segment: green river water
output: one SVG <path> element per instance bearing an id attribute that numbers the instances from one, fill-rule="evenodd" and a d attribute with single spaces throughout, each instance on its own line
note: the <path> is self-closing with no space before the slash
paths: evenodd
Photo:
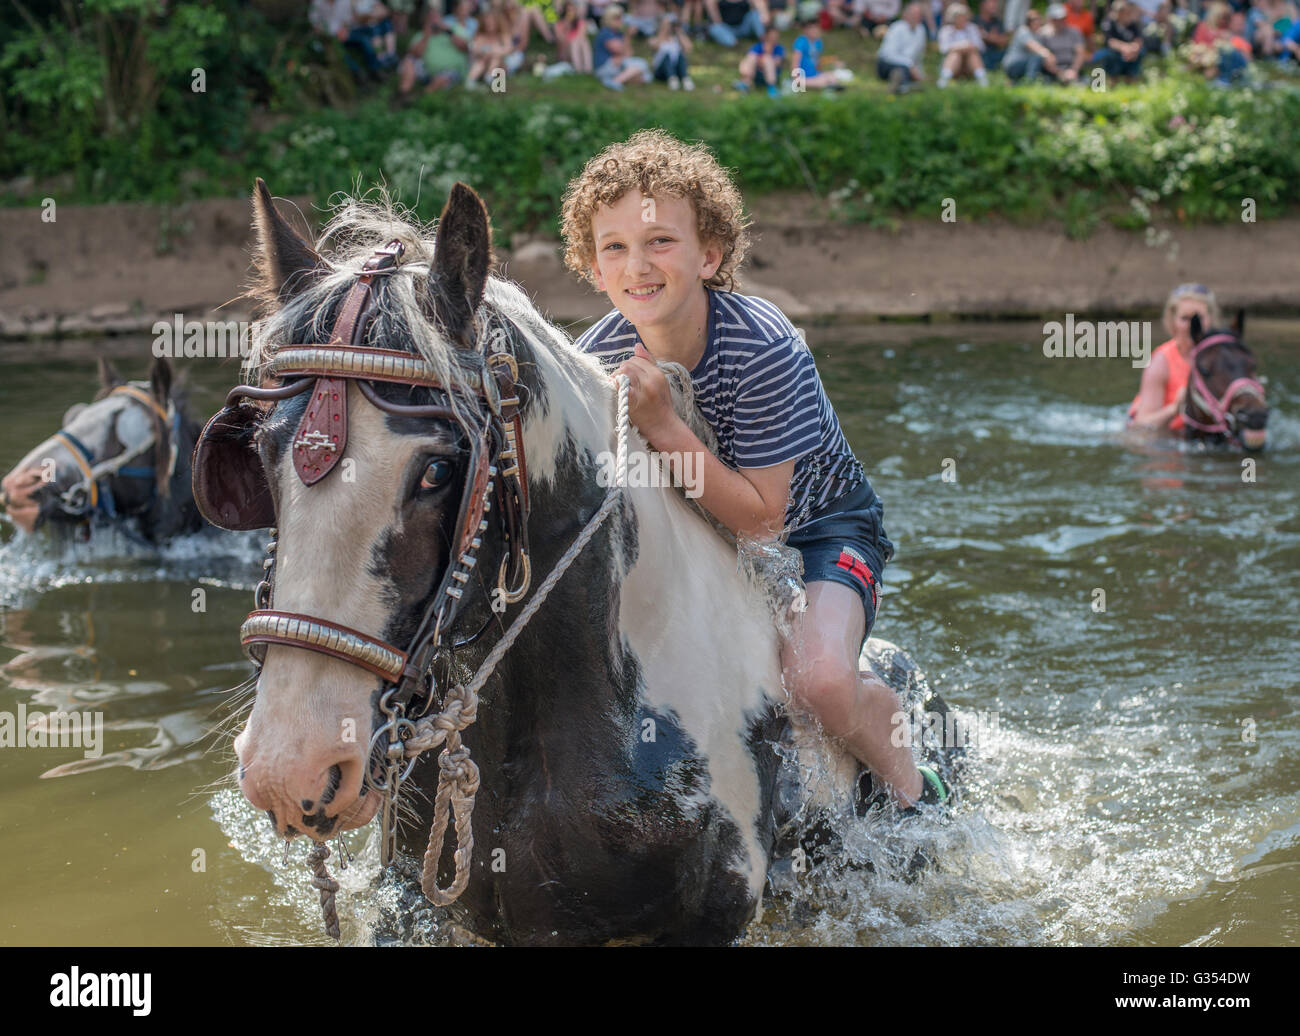
<path id="1" fill-rule="evenodd" d="M 935 688 L 960 708 L 995 718 L 974 748 L 966 798 L 950 825 L 928 833 L 941 847 L 941 866 L 914 885 L 855 872 L 802 899 L 778 899 L 745 936 L 750 943 L 966 944 L 1282 944 L 1300 942 L 1300 624 L 1295 600 L 1300 574 L 1300 324 L 1257 320 L 1248 337 L 1268 378 L 1271 444 L 1246 482 L 1239 458 L 1126 440 L 1121 412 L 1140 376 L 1126 360 L 1047 359 L 1040 325 L 877 325 L 808 331 L 820 370 L 850 439 L 885 503 L 887 529 L 898 548 L 875 633 L 911 651 Z M 0 749 L 0 944 L 275 944 L 325 941 L 297 842 L 287 869 L 267 823 L 234 789 L 229 688 L 249 675 L 235 636 L 260 570 L 261 537 L 189 538 L 153 554 L 111 539 L 59 552 L 0 523 L 0 712 L 101 711 L 105 742 L 98 760 L 75 748 Z M 55 429 L 66 407 L 93 394 L 95 352 L 111 355 L 131 377 L 147 368 L 148 339 L 96 343 L 0 345 L 0 472 Z M 341 875 L 344 940 L 363 938 L 375 852 L 369 830 L 349 836 L 357 864 Z M 237 375 L 233 365 L 190 360 L 196 412 L 210 414 Z M 206 611 L 191 609 L 194 589 L 206 591 Z"/>

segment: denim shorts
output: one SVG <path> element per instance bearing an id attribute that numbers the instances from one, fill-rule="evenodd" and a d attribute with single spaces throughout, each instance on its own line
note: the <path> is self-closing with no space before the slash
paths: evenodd
<path id="1" fill-rule="evenodd" d="M 787 536 L 787 544 L 798 549 L 803 557 L 805 585 L 817 581 L 835 582 L 854 590 L 862 602 L 866 619 L 864 639 L 871 633 L 877 613 L 884 566 L 893 553 L 893 546 L 887 538 L 883 526 L 883 507 L 868 481 L 863 481 L 855 488 L 828 503 Z"/>

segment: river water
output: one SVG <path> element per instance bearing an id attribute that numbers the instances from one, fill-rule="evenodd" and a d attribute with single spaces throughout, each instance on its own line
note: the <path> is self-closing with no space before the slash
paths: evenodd
<path id="1" fill-rule="evenodd" d="M 948 822 L 848 832 L 869 860 L 899 842 L 931 845 L 939 866 L 910 884 L 887 866 L 840 875 L 774 898 L 743 941 L 762 944 L 1275 944 L 1300 942 L 1300 626 L 1294 595 L 1300 587 L 1300 324 L 1257 320 L 1248 337 L 1269 380 L 1271 447 L 1248 472 L 1239 458 L 1126 439 L 1122 412 L 1140 377 L 1126 359 L 1047 359 L 1040 325 L 894 325 L 808 330 L 825 384 L 886 508 L 886 527 L 897 548 L 875 633 L 908 649 L 947 700 L 980 718 L 962 805 Z M 180 540 L 158 555 L 109 537 L 60 548 L 0 528 L 0 712 L 102 712 L 105 738 L 98 759 L 77 748 L 0 749 L 0 944 L 266 944 L 326 942 L 297 842 L 285 868 L 268 823 L 233 790 L 231 732 L 241 702 L 227 691 L 250 673 L 235 638 L 261 564 L 256 535 Z M 93 394 L 95 352 L 111 355 L 134 377 L 148 366 L 148 339 L 90 344 L 0 346 L 0 471 L 56 427 L 66 407 Z M 357 859 L 340 877 L 344 939 L 361 940 L 381 898 L 364 892 L 375 866 L 374 840 L 366 830 L 348 837 Z M 186 361 L 196 413 L 214 411 L 237 371 L 216 361 Z"/>

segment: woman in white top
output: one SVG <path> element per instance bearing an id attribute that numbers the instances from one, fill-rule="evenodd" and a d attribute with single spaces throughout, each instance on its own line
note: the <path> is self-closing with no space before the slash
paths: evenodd
<path id="1" fill-rule="evenodd" d="M 963 3 L 953 3 L 946 10 L 944 24 L 939 30 L 937 44 L 943 59 L 938 84 L 940 88 L 946 87 L 954 77 L 972 77 L 982 86 L 988 86 L 987 75 L 982 58 L 984 43 L 977 28 L 971 22 L 969 7 Z"/>

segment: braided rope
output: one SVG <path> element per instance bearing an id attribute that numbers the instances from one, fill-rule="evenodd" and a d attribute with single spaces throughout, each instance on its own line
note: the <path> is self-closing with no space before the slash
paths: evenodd
<path id="1" fill-rule="evenodd" d="M 616 475 L 614 485 L 621 488 L 626 487 L 629 415 L 629 398 L 630 380 L 627 375 L 619 375 L 618 380 Z"/>
<path id="2" fill-rule="evenodd" d="M 441 712 L 415 722 L 415 733 L 403 743 L 408 759 L 443 744 L 438 760 L 440 768 L 430 835 L 423 862 L 421 886 L 427 898 L 437 906 L 448 906 L 456 901 L 468 885 L 473 848 L 472 813 L 479 784 L 479 772 L 459 734 L 476 720 L 479 694 L 502 659 L 560 579 L 611 513 L 627 480 L 627 453 L 630 423 L 628 403 L 629 377 L 618 375 L 618 393 L 616 477 L 598 509 L 485 659 L 468 686 L 457 684 L 448 690 Z M 456 838 L 455 871 L 451 884 L 444 890 L 437 886 L 437 873 L 449 820 L 454 816 Z"/>
<path id="3" fill-rule="evenodd" d="M 323 843 L 318 843 L 308 852 L 307 861 L 313 870 L 311 885 L 318 889 L 322 913 L 328 935 L 336 940 L 340 938 L 340 927 L 336 907 L 336 894 L 341 887 L 332 877 L 327 870 L 325 862 L 331 853 L 328 846 Z"/>

